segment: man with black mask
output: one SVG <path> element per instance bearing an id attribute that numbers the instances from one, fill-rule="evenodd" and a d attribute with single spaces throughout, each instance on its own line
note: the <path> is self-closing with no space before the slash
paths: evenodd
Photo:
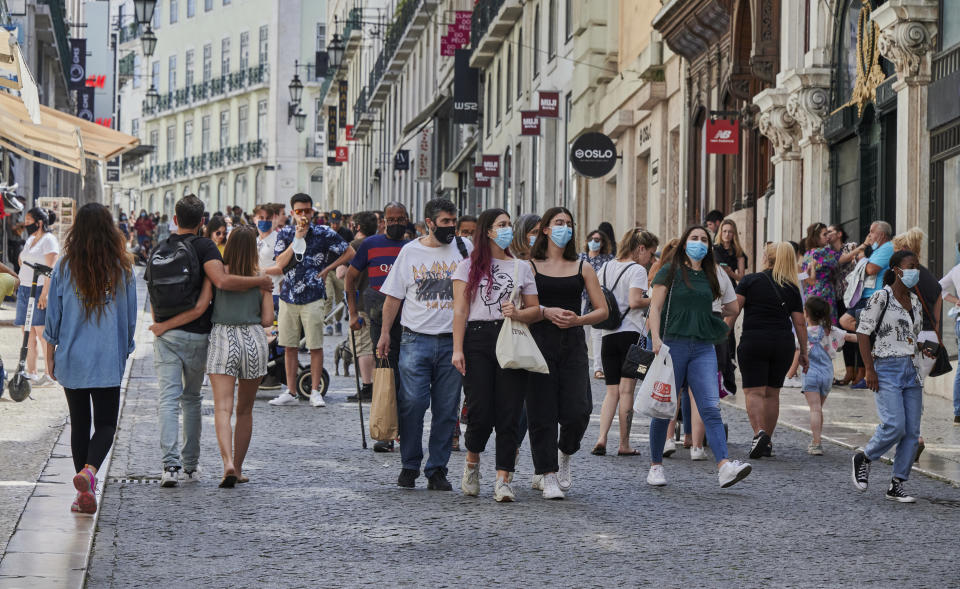
<path id="1" fill-rule="evenodd" d="M 402 247 L 407 244 L 404 235 L 409 218 L 406 207 L 401 203 L 395 201 L 387 204 L 380 218 L 385 221 L 385 232 L 370 236 L 363 241 L 357 249 L 344 280 L 348 303 L 351 330 L 360 330 L 359 311 L 363 310 L 369 316 L 371 341 L 375 344 L 379 339 L 382 327 L 382 312 L 385 296 L 379 292 Z M 390 329 L 391 349 L 388 359 L 395 372 L 395 381 L 399 394 L 400 381 L 397 373 L 401 335 L 401 327 L 398 323 Z M 374 452 L 393 452 L 394 446 L 392 441 L 379 441 L 374 446 Z M 362 306 L 358 305 L 358 293 Z"/>

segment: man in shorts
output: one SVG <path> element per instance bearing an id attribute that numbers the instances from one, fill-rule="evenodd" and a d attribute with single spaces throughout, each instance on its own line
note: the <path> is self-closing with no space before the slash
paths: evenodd
<path id="1" fill-rule="evenodd" d="M 375 364 L 372 340 L 370 334 L 370 319 L 366 312 L 362 310 L 356 311 L 364 308 L 362 299 L 363 293 L 369 282 L 365 273 L 359 275 L 359 280 L 350 280 L 349 285 L 354 288 L 345 290 L 348 300 L 348 305 L 352 304 L 352 308 L 359 314 L 358 329 L 351 328 L 355 340 L 356 354 L 362 386 L 359 394 L 360 400 L 368 402 L 372 400 L 372 387 Z M 378 222 L 376 214 L 370 212 L 362 212 L 354 215 L 356 226 L 355 239 L 350 243 L 352 255 L 350 261 L 361 247 L 365 239 L 376 234 Z M 337 269 L 338 275 L 342 271 L 345 284 L 351 266 L 347 265 Z M 357 401 L 357 394 L 348 397 L 348 401 Z"/>
<path id="2" fill-rule="evenodd" d="M 296 384 L 301 333 L 305 336 L 306 346 L 310 353 L 312 382 L 310 402 L 313 407 L 325 407 L 322 393 L 324 300 L 326 296 L 325 281 L 326 275 L 347 257 L 347 243 L 328 226 L 310 223 L 314 210 L 311 196 L 299 192 L 291 198 L 291 207 L 295 223 L 278 231 L 274 253 L 276 265 L 283 269 L 283 279 L 281 283 L 278 325 L 278 343 L 285 348 L 285 365 L 288 390 L 269 402 L 275 406 L 298 404 Z"/>

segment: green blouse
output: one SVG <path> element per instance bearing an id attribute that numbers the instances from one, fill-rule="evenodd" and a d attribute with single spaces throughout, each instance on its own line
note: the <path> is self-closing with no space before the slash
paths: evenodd
<path id="1" fill-rule="evenodd" d="M 661 268 L 653 280 L 653 284 L 666 286 L 668 293 L 661 312 L 661 339 L 689 339 L 712 343 L 722 342 L 727 336 L 728 328 L 722 319 L 713 314 L 712 307 L 714 297 L 706 273 L 687 268 L 690 286 L 686 285 L 681 271 L 677 272 L 674 278 L 672 292 L 668 280 L 671 264 L 667 263 Z M 669 317 L 666 315 L 669 307 Z"/>

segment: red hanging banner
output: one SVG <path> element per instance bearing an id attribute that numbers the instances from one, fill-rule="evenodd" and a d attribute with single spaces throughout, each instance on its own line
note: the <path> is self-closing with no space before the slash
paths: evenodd
<path id="1" fill-rule="evenodd" d="M 539 91 L 539 116 L 542 118 L 559 118 L 559 101 L 560 93 L 555 91 Z"/>
<path id="2" fill-rule="evenodd" d="M 348 162 L 348 146 L 338 146 L 336 149 L 336 156 L 335 161 L 339 163 Z"/>
<path id="3" fill-rule="evenodd" d="M 540 111 L 520 111 L 521 119 L 521 135 L 526 136 L 538 136 L 541 134 Z"/>
<path id="4" fill-rule="evenodd" d="M 352 141 L 354 140 L 353 131 L 353 125 L 346 125 L 345 133 L 345 137 L 347 141 Z"/>
<path id="5" fill-rule="evenodd" d="M 739 153 L 739 121 L 735 120 L 720 119 L 708 120 L 706 124 L 706 152 L 709 154 L 723 154 L 730 155 Z"/>
<path id="6" fill-rule="evenodd" d="M 483 173 L 487 178 L 500 177 L 500 158 L 496 155 L 482 155 L 482 165 Z"/>
<path id="7" fill-rule="evenodd" d="M 474 188 L 489 188 L 491 185 L 491 179 L 484 175 L 484 171 L 482 166 L 473 166 Z"/>

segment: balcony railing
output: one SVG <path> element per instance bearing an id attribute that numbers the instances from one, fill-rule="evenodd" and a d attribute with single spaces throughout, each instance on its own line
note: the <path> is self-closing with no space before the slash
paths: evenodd
<path id="1" fill-rule="evenodd" d="M 523 5 L 519 0 L 478 0 L 474 7 L 471 22 L 471 67 L 483 67 L 489 62 L 498 50 L 503 41 L 516 22 L 522 17 Z"/>
<path id="2" fill-rule="evenodd" d="M 215 171 L 219 169 L 265 158 L 266 154 L 266 145 L 264 141 L 257 140 L 215 150 L 198 155 L 175 160 L 171 162 L 146 166 L 141 172 L 141 184 L 148 185 L 167 182 Z"/>
<path id="3" fill-rule="evenodd" d="M 131 77 L 134 75 L 135 61 L 135 53 L 129 53 L 129 54 L 120 59 L 118 63 L 119 75 L 122 78 L 127 77 Z"/>
<path id="4" fill-rule="evenodd" d="M 58 53 L 61 63 L 61 70 L 64 76 L 64 82 L 68 81 L 69 64 L 71 63 L 70 54 L 70 49 L 67 31 L 67 18 L 65 0 L 42 0 L 42 3 L 48 6 Z"/>
<path id="5" fill-rule="evenodd" d="M 150 109 L 144 101 L 143 107 L 144 116 L 156 116 L 163 112 L 198 104 L 210 99 L 245 90 L 266 83 L 270 77 L 266 63 L 253 67 L 240 70 L 203 82 L 186 86 L 160 95 L 157 105 L 154 109 Z"/>
<path id="6" fill-rule="evenodd" d="M 142 26 L 138 23 L 134 22 L 127 25 L 122 26 L 119 31 L 120 44 L 138 39 L 142 33 Z"/>
<path id="7" fill-rule="evenodd" d="M 388 27 L 384 37 L 384 43 L 376 62 L 369 75 L 368 82 L 368 88 L 375 89 L 380 82 L 398 48 L 404 34 L 423 0 L 401 0 L 395 12 L 394 18 Z"/>

